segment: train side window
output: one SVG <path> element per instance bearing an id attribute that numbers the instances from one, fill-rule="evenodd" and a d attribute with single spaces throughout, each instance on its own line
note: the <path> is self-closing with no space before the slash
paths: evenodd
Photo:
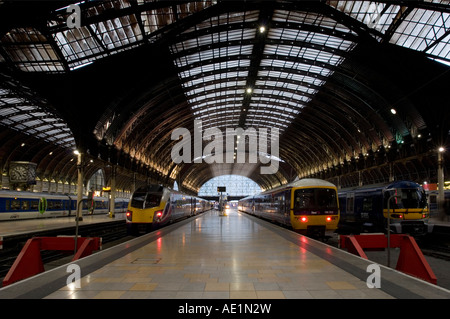
<path id="1" fill-rule="evenodd" d="M 93 201 L 93 203 L 87 203 L 87 205 L 88 209 L 89 207 L 90 209 L 93 204 L 93 208 L 96 209 L 101 209 L 106 208 L 103 206 L 105 206 L 103 201 L 96 200 L 98 201 Z"/>
<path id="2" fill-rule="evenodd" d="M 11 200 L 10 210 L 19 210 L 20 208 L 20 201 L 18 200 Z"/>
<path id="3" fill-rule="evenodd" d="M 354 210 L 354 197 L 348 197 L 347 200 L 347 211 L 349 212 L 353 212 Z"/>
<path id="4" fill-rule="evenodd" d="M 364 198 L 363 201 L 363 212 L 371 212 L 373 208 L 373 198 Z"/>
<path id="5" fill-rule="evenodd" d="M 30 210 L 34 211 L 38 211 L 39 201 L 37 200 L 31 200 L 30 203 Z"/>
<path id="6" fill-rule="evenodd" d="M 30 205 L 29 206 L 29 201 L 27 200 L 22 200 L 21 205 L 21 210 L 28 210 Z"/>
<path id="7" fill-rule="evenodd" d="M 290 192 L 286 192 L 285 197 L 285 203 L 287 208 L 290 209 L 291 207 L 291 199 Z"/>
<path id="8" fill-rule="evenodd" d="M 62 201 L 59 200 L 55 200 L 54 203 L 53 208 L 56 209 L 62 209 Z"/>

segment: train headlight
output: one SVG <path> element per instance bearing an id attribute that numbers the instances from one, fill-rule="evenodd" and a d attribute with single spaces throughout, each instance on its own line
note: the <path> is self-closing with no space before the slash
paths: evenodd
<path id="1" fill-rule="evenodd" d="M 300 221 L 303 222 L 308 222 L 308 218 L 304 216 L 300 218 Z"/>
<path id="2" fill-rule="evenodd" d="M 129 209 L 126 213 L 126 218 L 128 221 L 132 221 L 132 211 L 129 211 Z"/>
<path id="3" fill-rule="evenodd" d="M 154 215 L 154 218 L 156 221 L 160 221 L 163 214 L 163 211 L 156 211 Z"/>
<path id="4" fill-rule="evenodd" d="M 326 221 L 329 222 L 333 221 L 332 220 L 332 217 L 326 217 Z"/>

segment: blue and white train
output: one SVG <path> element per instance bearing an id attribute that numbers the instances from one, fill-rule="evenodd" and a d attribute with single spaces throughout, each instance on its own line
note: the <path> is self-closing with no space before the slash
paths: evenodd
<path id="1" fill-rule="evenodd" d="M 410 181 L 397 181 L 389 184 L 373 185 L 338 190 L 339 204 L 341 211 L 341 217 L 338 230 L 342 233 L 349 232 L 355 233 L 364 232 L 372 232 L 385 231 L 387 227 L 388 209 L 388 200 L 393 194 L 399 197 L 391 199 L 390 208 L 390 227 L 392 232 L 399 233 L 408 233 L 412 235 L 422 235 L 427 233 L 428 229 L 429 209 L 426 195 L 424 189 L 417 183 Z"/>
<path id="2" fill-rule="evenodd" d="M 27 192 L 21 191 L 14 191 L 2 190 L 0 193 L 0 221 L 43 218 L 67 216 L 76 216 L 76 209 L 77 195 L 71 195 Z M 107 214 L 109 210 L 108 198 L 104 197 L 93 197 L 93 203 L 87 203 L 86 195 L 82 204 L 82 215 L 93 214 Z M 127 209 L 129 200 L 124 198 L 116 198 L 115 203 L 115 213 L 125 213 Z"/>

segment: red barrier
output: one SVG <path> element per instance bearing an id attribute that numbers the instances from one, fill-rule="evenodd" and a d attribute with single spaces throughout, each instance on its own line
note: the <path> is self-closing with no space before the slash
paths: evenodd
<path id="1" fill-rule="evenodd" d="M 402 241 L 400 247 L 400 253 L 397 264 L 396 269 L 406 273 L 423 279 L 434 284 L 437 284 L 437 278 L 426 260 L 416 242 L 413 237 L 409 236 L 403 236 Z"/>
<path id="2" fill-rule="evenodd" d="M 437 279 L 428 263 L 423 255 L 414 238 L 408 235 L 398 234 L 392 234 L 390 240 L 390 247 L 395 248 L 400 247 L 400 252 L 396 267 L 397 270 L 422 279 L 434 284 L 437 284 Z M 370 250 L 382 250 L 388 247 L 387 238 L 384 234 L 375 235 L 340 235 L 340 247 L 345 248 L 350 252 L 363 258 L 368 259 L 363 249 Z"/>
<path id="3" fill-rule="evenodd" d="M 45 271 L 41 256 L 41 250 L 56 250 L 69 252 L 74 251 L 74 246 L 75 244 L 74 237 L 35 237 L 28 240 L 22 249 L 3 281 L 3 287 L 26 278 L 36 275 Z M 71 261 L 73 261 L 91 254 L 95 250 L 101 249 L 101 238 L 97 237 L 93 238 L 86 238 L 80 237 L 77 241 L 77 252 Z"/>
<path id="4" fill-rule="evenodd" d="M 74 257 L 73 257 L 72 261 L 74 261 L 89 255 L 95 250 L 98 250 L 101 245 L 101 238 L 96 237 L 98 238 L 86 238 L 82 243 Z"/>
<path id="5" fill-rule="evenodd" d="M 346 237 L 346 241 L 345 239 L 341 244 L 341 248 L 347 248 L 347 250 L 351 253 L 359 256 L 365 259 L 368 259 L 361 246 L 353 235 L 351 235 Z M 341 236 L 341 240 L 342 242 L 342 238 Z"/>

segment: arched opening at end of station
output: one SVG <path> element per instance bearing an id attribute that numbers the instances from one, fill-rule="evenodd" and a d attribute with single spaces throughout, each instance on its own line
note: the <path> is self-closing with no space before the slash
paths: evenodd
<path id="1" fill-rule="evenodd" d="M 215 203 L 214 207 L 220 210 L 222 205 L 226 206 L 226 208 L 237 209 L 238 200 L 250 196 L 258 194 L 262 191 L 261 187 L 251 179 L 247 177 L 238 175 L 221 175 L 223 176 L 218 176 L 211 179 L 202 185 L 198 193 L 198 196 L 204 198 L 214 201 Z"/>
<path id="2" fill-rule="evenodd" d="M 218 190 L 219 187 L 226 187 L 224 192 L 227 196 L 234 197 L 244 197 L 257 194 L 261 192 L 261 187 L 255 182 L 249 178 L 244 176 L 236 175 L 222 175 L 211 179 L 201 186 L 198 195 L 202 197 L 218 196 L 220 192 Z"/>

